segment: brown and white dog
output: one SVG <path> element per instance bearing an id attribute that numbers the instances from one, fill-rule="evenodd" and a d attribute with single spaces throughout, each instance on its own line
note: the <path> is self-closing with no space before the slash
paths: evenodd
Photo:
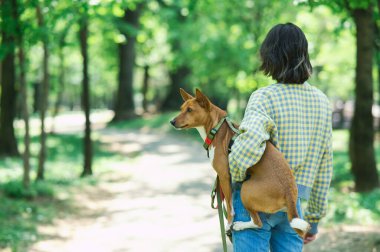
<path id="1" fill-rule="evenodd" d="M 289 165 L 283 155 L 268 140 L 266 143 L 266 149 L 260 161 L 252 167 L 247 170 L 247 174 L 251 177 L 241 185 L 241 199 L 244 206 L 249 212 L 252 218 L 250 222 L 233 222 L 233 230 L 262 227 L 262 222 L 257 212 L 273 213 L 286 208 L 289 222 L 291 226 L 300 236 L 304 237 L 310 227 L 307 222 L 299 218 L 296 206 L 298 192 L 294 177 Z M 180 114 L 170 122 L 177 129 L 183 129 L 196 128 L 204 141 L 209 132 L 228 114 L 225 111 L 212 104 L 208 98 L 197 88 L 195 98 L 180 88 L 180 93 L 184 101 Z M 225 121 L 221 126 L 215 137 L 209 147 L 209 157 L 212 165 L 219 177 L 221 188 L 225 196 L 226 204 L 228 225 L 232 224 L 234 213 L 232 203 L 232 194 L 229 169 L 228 156 L 228 146 L 235 133 Z"/>

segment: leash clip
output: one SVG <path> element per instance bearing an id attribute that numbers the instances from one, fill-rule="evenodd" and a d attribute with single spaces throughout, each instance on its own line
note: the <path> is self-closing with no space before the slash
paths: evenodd
<path id="1" fill-rule="evenodd" d="M 233 222 L 227 231 L 226 230 L 226 235 L 229 239 L 231 243 L 233 243 L 232 238 L 232 231 L 234 230 L 233 225 L 234 227 L 234 223 Z"/>
<path id="2" fill-rule="evenodd" d="M 216 207 L 215 205 L 215 199 L 217 195 L 218 185 L 218 177 L 216 177 L 216 179 L 212 188 L 211 195 L 211 207 L 212 209 L 216 209 L 218 208 L 218 204 Z"/>
<path id="3" fill-rule="evenodd" d="M 215 202 L 216 194 L 216 192 L 217 194 L 216 189 L 213 189 L 212 193 L 211 194 L 211 207 L 212 209 L 216 209 L 218 208 L 217 204 L 215 207 Z"/>

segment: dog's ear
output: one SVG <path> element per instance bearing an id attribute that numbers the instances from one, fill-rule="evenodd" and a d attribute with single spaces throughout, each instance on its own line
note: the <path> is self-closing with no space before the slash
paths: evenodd
<path id="1" fill-rule="evenodd" d="M 196 91 L 196 99 L 199 104 L 208 111 L 210 110 L 211 103 L 210 102 L 208 98 L 197 88 Z"/>
<path id="2" fill-rule="evenodd" d="M 180 88 L 180 93 L 184 101 L 186 101 L 190 99 L 194 98 L 194 97 L 187 93 L 184 89 Z"/>

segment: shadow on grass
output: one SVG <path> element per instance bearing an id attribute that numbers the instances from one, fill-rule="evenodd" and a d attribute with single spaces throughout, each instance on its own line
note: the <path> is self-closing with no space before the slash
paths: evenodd
<path id="1" fill-rule="evenodd" d="M 20 180 L 22 176 L 22 163 L 21 158 L 8 158 L 0 159 L 0 248 L 9 248 L 13 251 L 27 251 L 27 246 L 41 238 L 42 238 L 37 229 L 38 225 L 51 223 L 55 218 L 67 216 L 71 213 L 80 214 L 86 211 L 86 207 L 82 205 L 79 209 L 72 197 L 72 189 L 79 188 L 88 185 L 96 185 L 100 176 L 109 173 L 110 169 L 106 168 L 109 162 L 116 162 L 125 161 L 119 154 L 109 151 L 96 139 L 96 134 L 94 134 L 93 149 L 93 169 L 96 175 L 92 177 L 80 179 L 79 176 L 82 170 L 83 158 L 83 138 L 81 134 L 59 134 L 57 135 L 49 135 L 47 141 L 47 158 L 45 166 L 45 181 L 36 183 L 32 182 L 31 187 L 29 190 L 24 190 Z M 35 177 L 39 147 L 39 137 L 32 135 L 31 142 L 31 180 Z M 20 146 L 22 146 L 20 138 Z"/>
<path id="2" fill-rule="evenodd" d="M 12 251 L 27 251 L 27 247 L 32 243 L 42 238 L 37 229 L 37 225 L 51 224 L 54 218 L 61 217 L 77 209 L 70 200 L 60 200 L 53 197 L 43 197 L 37 196 L 29 199 L 21 198 L 9 198 L 0 193 L 1 202 L 0 207 L 0 248 L 11 248 Z"/>

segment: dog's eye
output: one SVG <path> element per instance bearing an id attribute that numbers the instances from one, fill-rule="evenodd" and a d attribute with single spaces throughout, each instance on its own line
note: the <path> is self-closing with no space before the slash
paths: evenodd
<path id="1" fill-rule="evenodd" d="M 192 109 L 191 108 L 187 108 L 187 112 L 192 112 Z"/>

